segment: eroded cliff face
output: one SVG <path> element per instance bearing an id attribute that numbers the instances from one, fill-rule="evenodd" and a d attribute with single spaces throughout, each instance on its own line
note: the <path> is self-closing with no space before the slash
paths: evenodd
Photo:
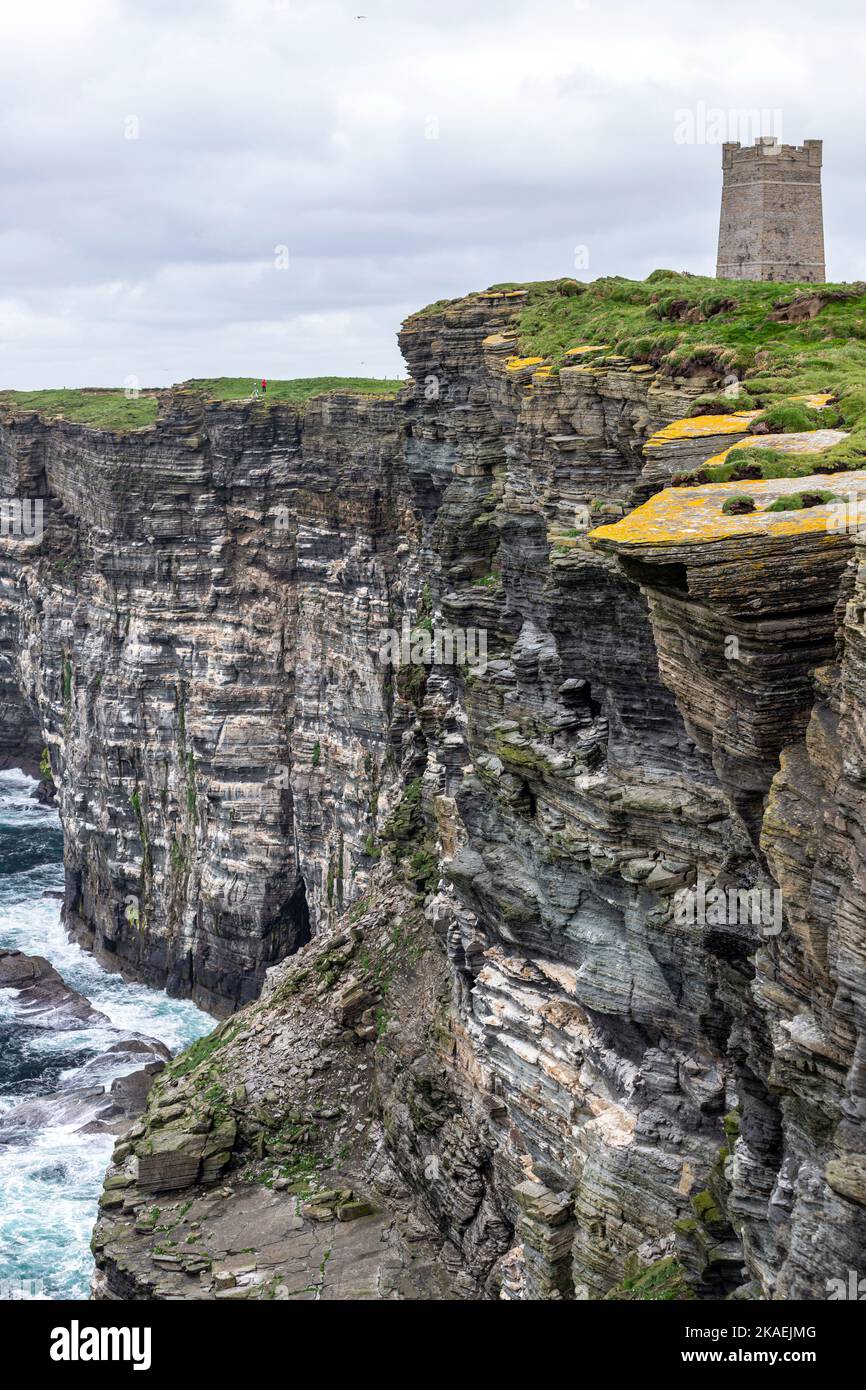
<path id="1" fill-rule="evenodd" d="M 675 379 L 615 360 L 548 373 L 514 356 L 515 294 L 491 292 L 409 319 L 400 338 L 413 381 L 395 400 L 327 396 L 298 415 L 283 407 L 207 405 L 187 392 L 167 396 L 157 428 L 122 437 L 21 417 L 0 429 L 4 487 L 45 496 L 48 526 L 42 543 L 15 543 L 3 557 L 2 623 L 15 682 L 49 749 L 66 834 L 68 923 L 105 958 L 226 1011 L 254 997 L 270 964 L 265 993 L 158 1080 L 143 1120 L 118 1147 L 95 1242 L 104 1296 L 327 1297 L 824 1297 L 866 1246 L 862 1114 L 863 927 L 860 898 L 864 593 L 851 538 L 821 549 L 791 537 L 718 549 L 590 543 L 585 525 L 613 521 L 659 486 L 643 445 L 659 428 L 687 414 L 707 378 Z M 485 631 L 488 663 L 392 669 L 379 659 L 382 635 L 410 623 Z M 687 920 L 676 894 L 698 884 L 783 892 L 784 923 Z M 729 661 L 724 642 L 734 634 L 752 660 Z"/>
<path id="2" fill-rule="evenodd" d="M 387 625 L 388 610 L 402 611 L 404 583 L 394 537 L 413 535 L 398 469 L 403 424 L 390 403 L 333 396 L 309 406 L 303 424 L 291 409 L 206 408 L 192 395 L 169 396 L 157 428 L 118 436 L 30 417 L 4 421 L 1 448 L 5 494 L 44 497 L 45 536 L 10 544 L 5 559 L 3 626 L 16 684 L 40 723 L 57 787 L 66 840 L 66 915 L 72 930 L 104 960 L 222 1012 L 257 995 L 265 968 L 308 938 L 310 913 L 321 924 L 341 907 L 350 845 L 357 851 L 372 827 L 368 792 L 386 755 L 390 724 L 386 674 L 366 633 Z"/>

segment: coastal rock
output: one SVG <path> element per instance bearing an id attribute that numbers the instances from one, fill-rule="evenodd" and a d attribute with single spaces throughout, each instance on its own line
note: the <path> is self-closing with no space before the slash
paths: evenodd
<path id="1" fill-rule="evenodd" d="M 74 1030 L 90 1024 L 109 1024 L 107 1017 L 93 1008 L 87 1000 L 66 985 L 58 971 L 44 957 L 30 956 L 16 950 L 0 950 L 0 988 L 14 989 L 16 1009 L 20 1011 L 30 1025 L 55 1030 Z"/>
<path id="2" fill-rule="evenodd" d="M 62 1032 L 92 1029 L 97 1036 L 115 1037 L 50 1094 L 22 1101 L 6 1109 L 0 1119 L 0 1134 L 11 1137 L 22 1131 L 61 1125 L 70 1126 L 82 1133 L 119 1133 L 143 1110 L 150 1086 L 172 1054 L 160 1041 L 137 1034 L 123 1035 L 107 1017 L 66 984 L 53 966 L 44 957 L 30 957 L 20 951 L 0 951 L 0 989 L 14 989 L 14 1007 L 25 1027 Z M 105 1085 L 99 1074 L 128 1061 L 131 1070 Z"/>
<path id="3" fill-rule="evenodd" d="M 143 1118 L 117 1146 L 94 1239 L 100 1298 L 322 1298 L 818 1298 L 862 1258 L 864 924 L 858 897 L 863 813 L 864 585 L 859 542 L 827 526 L 826 501 L 786 519 L 763 505 L 803 485 L 803 478 L 690 489 L 665 485 L 745 432 L 692 413 L 716 371 L 704 362 L 685 375 L 577 344 L 560 370 L 520 353 L 516 319 L 525 291 L 491 290 L 411 316 L 400 335 L 412 382 L 392 399 L 333 394 L 305 407 L 209 402 L 189 389 L 164 393 L 156 426 L 124 436 L 0 411 L 2 481 L 46 496 L 48 525 L 40 543 L 3 552 L 0 612 L 7 676 L 50 758 L 66 840 L 66 923 L 103 961 L 230 1015 L 156 1079 Z M 383 635 L 399 636 L 418 631 L 484 634 L 484 649 L 393 668 L 382 657 Z M 723 513 L 721 499 L 746 486 L 760 502 L 759 517 Z"/>

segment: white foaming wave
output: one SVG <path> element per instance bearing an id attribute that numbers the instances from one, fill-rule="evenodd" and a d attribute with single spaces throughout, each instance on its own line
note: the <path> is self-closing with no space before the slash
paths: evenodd
<path id="1" fill-rule="evenodd" d="M 114 1024 L 125 1031 L 145 1034 L 159 1039 L 174 1053 L 215 1028 L 217 1021 L 188 1000 L 177 1000 L 137 983 L 126 983 L 110 997 L 103 995 L 93 1002 L 109 1016 Z M 111 976 L 112 980 L 120 981 L 120 976 Z"/>
<path id="2" fill-rule="evenodd" d="M 34 1021 L 25 1014 L 23 1020 L 28 1029 L 28 1034 L 22 1048 L 24 1055 L 40 1061 L 48 1061 L 55 1054 L 66 1056 L 89 1052 L 100 1051 L 119 1040 L 116 1031 L 110 1027 L 88 1027 L 72 1030 L 52 1030 L 48 1028 L 34 1027 Z"/>
<path id="3" fill-rule="evenodd" d="M 30 794 L 38 784 L 36 779 L 32 777 L 21 769 L 15 768 L 0 770 L 0 792 L 13 793 L 20 790 L 25 794 Z"/>
<path id="4" fill-rule="evenodd" d="M 53 964 L 68 985 L 86 998 L 118 1028 L 159 1038 L 173 1051 L 185 1046 L 215 1026 L 215 1020 L 188 1000 L 177 1000 L 141 984 L 125 982 L 121 976 L 105 971 L 94 958 L 69 939 L 60 919 L 60 906 L 57 899 L 22 900 L 14 905 L 0 904 L 0 947 L 44 956 Z"/>
<path id="5" fill-rule="evenodd" d="M 47 828 L 59 828 L 60 822 L 56 808 L 37 800 L 33 794 L 38 784 L 37 780 L 17 769 L 0 770 L 0 824 L 14 826 L 25 824 L 43 825 Z"/>
<path id="6" fill-rule="evenodd" d="M 49 862 L 0 877 L 0 947 L 47 957 L 68 984 L 111 1021 L 103 1026 L 93 1021 L 76 1030 L 29 1027 L 20 1042 L 22 1054 L 49 1067 L 53 1053 L 61 1060 L 82 1054 L 82 1068 L 63 1066 L 56 1088 L 61 1092 L 77 1083 L 104 1084 L 137 1068 L 128 1058 L 98 1055 L 119 1039 L 115 1029 L 159 1039 L 175 1052 L 215 1027 L 215 1021 L 189 1001 L 176 1000 L 143 985 L 126 983 L 119 974 L 110 974 L 68 937 L 62 924 L 59 899 L 42 895 L 63 888 L 63 867 L 58 862 Z M 23 1279 L 22 1291 L 9 1293 L 9 1297 L 87 1298 L 92 1267 L 89 1243 L 103 1174 L 114 1142 L 112 1135 L 76 1133 L 74 1125 L 55 1123 L 27 1132 L 26 1141 L 0 1144 L 0 1285 L 8 1289 Z M 58 813 L 31 798 L 36 781 L 18 770 L 0 771 L 0 826 L 23 830 L 29 837 L 43 828 L 47 835 L 59 829 Z M 18 990 L 0 990 L 0 1022 L 7 1026 L 17 1013 Z M 39 1096 L 39 1087 L 0 1096 L 0 1114 L 6 1113 L 22 1100 Z M 94 1066 L 88 1072 L 88 1054 Z"/>
<path id="7" fill-rule="evenodd" d="M 0 929 L 15 931 L 15 919 L 20 909 L 30 910 L 41 904 L 47 913 L 55 912 L 60 913 L 60 898 L 52 896 L 63 889 L 63 865 L 33 865 L 27 869 L 19 869 L 14 873 L 0 874 Z"/>
<path id="8" fill-rule="evenodd" d="M 114 1141 L 113 1135 L 77 1135 L 72 1126 L 59 1126 L 32 1134 L 25 1148 L 14 1144 L 0 1148 L 0 1191 L 4 1195 L 0 1210 L 0 1279 L 41 1281 L 44 1297 L 87 1298 L 92 1265 L 89 1241 L 94 1219 L 96 1198 Z"/>

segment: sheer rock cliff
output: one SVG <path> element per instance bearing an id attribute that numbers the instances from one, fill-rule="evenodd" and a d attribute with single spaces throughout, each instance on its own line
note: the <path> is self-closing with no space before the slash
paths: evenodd
<path id="1" fill-rule="evenodd" d="M 412 380 L 394 399 L 330 394 L 305 406 L 208 403 L 191 390 L 165 394 L 156 426 L 122 436 L 6 410 L 0 419 L 0 481 L 7 492 L 44 498 L 45 535 L 5 545 L 0 563 L 0 679 L 16 714 L 0 727 L 3 746 L 47 747 L 65 833 L 67 925 L 105 962 L 232 1016 L 158 1077 L 142 1120 L 118 1143 L 94 1240 L 99 1297 L 823 1298 L 866 1248 L 866 1135 L 863 1128 L 864 921 L 862 913 L 866 574 L 857 540 L 786 532 L 652 538 L 617 533 L 618 521 L 664 481 L 643 447 L 653 434 L 686 414 L 709 380 L 611 359 L 550 372 L 516 356 L 514 291 L 474 295 L 408 319 L 400 339 Z M 382 659 L 383 636 L 411 632 L 484 632 L 487 657 L 394 668 Z M 677 906 L 698 886 L 781 896 L 783 916 L 742 922 L 689 919 Z"/>

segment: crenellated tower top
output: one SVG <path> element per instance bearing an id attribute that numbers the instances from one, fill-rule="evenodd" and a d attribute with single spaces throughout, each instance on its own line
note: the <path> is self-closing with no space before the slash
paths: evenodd
<path id="1" fill-rule="evenodd" d="M 783 145 L 773 136 L 758 138 L 752 146 L 741 146 L 739 142 L 725 143 L 722 148 L 723 185 L 716 275 L 720 278 L 787 281 L 824 282 L 825 274 L 821 182 L 822 140 L 806 140 L 802 146 Z"/>

